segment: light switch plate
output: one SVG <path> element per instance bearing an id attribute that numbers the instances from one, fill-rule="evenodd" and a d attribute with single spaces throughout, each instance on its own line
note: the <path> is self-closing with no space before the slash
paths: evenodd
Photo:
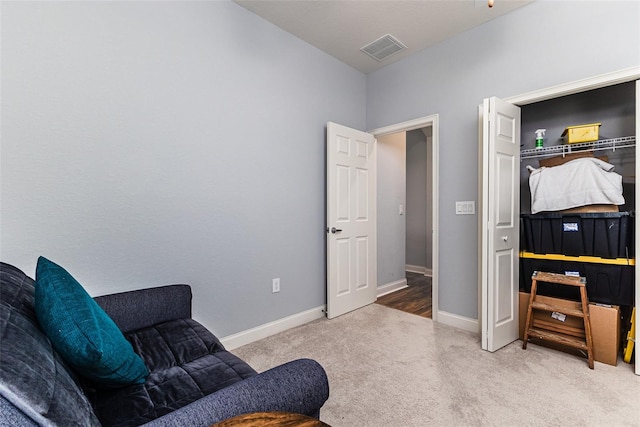
<path id="1" fill-rule="evenodd" d="M 475 214 L 475 202 L 473 201 L 456 201 L 456 214 L 459 215 L 471 215 Z"/>

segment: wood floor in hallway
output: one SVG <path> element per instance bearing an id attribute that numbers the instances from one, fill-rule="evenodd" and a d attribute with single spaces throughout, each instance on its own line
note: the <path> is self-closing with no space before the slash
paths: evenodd
<path id="1" fill-rule="evenodd" d="M 428 318 L 432 318 L 432 278 L 419 273 L 415 273 L 407 272 L 406 274 L 408 287 L 383 296 L 377 299 L 376 303 L 392 308 L 413 314 Z"/>

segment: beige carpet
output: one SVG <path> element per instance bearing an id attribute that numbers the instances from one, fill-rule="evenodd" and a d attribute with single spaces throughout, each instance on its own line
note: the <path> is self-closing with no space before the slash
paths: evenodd
<path id="1" fill-rule="evenodd" d="M 259 371 L 296 358 L 314 358 L 323 365 L 329 377 L 330 397 L 321 412 L 321 420 L 335 427 L 350 426 L 640 426 L 640 377 L 633 374 L 633 366 L 620 361 L 617 367 L 595 362 L 595 370 L 590 370 L 585 359 L 531 344 L 523 351 L 520 340 L 494 353 L 481 351 L 479 336 L 376 304 L 364 308 L 332 320 L 321 319 L 234 350 L 238 355 Z"/>

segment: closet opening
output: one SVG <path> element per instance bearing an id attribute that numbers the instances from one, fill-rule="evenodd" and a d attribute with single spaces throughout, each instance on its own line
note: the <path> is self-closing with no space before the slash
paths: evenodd
<path id="1" fill-rule="evenodd" d="M 623 321 L 630 316 L 630 307 L 634 305 L 635 243 L 634 221 L 636 206 L 636 171 L 635 138 L 636 115 L 635 80 L 526 105 L 521 108 L 522 123 L 521 128 L 520 201 L 521 223 L 520 246 L 520 288 L 529 291 L 531 284 L 531 274 L 536 270 L 578 275 L 587 278 L 589 301 L 620 306 Z M 585 142 L 568 143 L 565 131 L 568 127 L 597 123 L 598 133 Z M 547 129 L 543 147 L 534 147 L 537 129 Z M 541 290 L 547 295 L 574 299 L 578 295 L 558 295 L 559 290 L 549 286 Z"/>
<path id="2" fill-rule="evenodd" d="M 624 261 L 626 271 L 633 274 L 624 287 L 631 292 L 625 298 L 625 304 L 636 305 L 640 301 L 638 279 L 635 275 L 635 255 L 638 244 L 635 231 L 638 227 L 638 219 L 635 213 L 638 190 L 635 181 L 638 153 L 635 148 L 636 136 L 640 130 L 640 114 L 637 107 L 640 102 L 640 73 L 637 67 L 540 90 L 500 101 L 522 109 L 522 122 L 517 125 L 521 159 L 520 165 L 516 164 L 514 183 L 518 188 L 513 194 L 520 194 L 519 198 L 513 198 L 515 218 L 535 214 L 538 210 L 532 202 L 528 180 L 530 171 L 526 167 L 540 168 L 540 159 L 545 158 L 570 162 L 561 155 L 569 148 L 572 152 L 581 151 L 580 156 L 606 157 L 620 175 L 621 192 L 625 198 L 611 203 L 604 207 L 584 204 L 586 209 L 596 209 L 596 212 L 588 212 L 584 215 L 598 215 L 601 208 L 604 215 L 627 216 L 626 224 L 633 228 L 617 261 Z M 486 208 L 492 199 L 486 196 L 486 177 L 481 173 L 481 207 L 482 217 L 479 222 L 480 255 L 482 260 L 479 277 L 479 310 L 481 314 L 483 348 L 493 351 L 519 337 L 515 328 L 496 345 L 486 346 L 487 337 L 495 336 L 491 313 L 495 313 L 496 303 L 493 298 L 485 298 L 497 289 L 489 267 L 492 238 L 495 234 L 491 222 L 484 222 Z M 568 144 L 561 136 L 566 127 L 599 122 L 600 136 L 588 147 Z M 510 313 L 518 313 L 518 285 L 523 283 L 523 276 L 528 276 L 522 270 L 524 264 L 522 251 L 530 242 L 524 231 L 526 226 L 520 221 L 520 244 L 516 246 L 515 268 L 516 277 L 509 289 L 515 289 L 515 305 Z M 536 149 L 536 129 L 547 129 L 543 148 Z M 487 145 L 483 129 L 488 129 L 480 108 L 480 135 L 485 139 L 481 146 L 481 155 Z M 608 277 L 606 286 L 618 280 L 600 270 L 594 282 L 599 282 L 601 277 Z M 574 221 L 564 228 L 568 231 L 582 229 L 582 225 L 576 226 Z M 483 166 L 486 161 L 482 155 L 481 170 L 485 174 L 489 169 Z M 547 209 L 554 215 L 559 209 L 542 208 L 543 215 Z M 545 258 L 547 253 L 535 254 L 531 258 Z M 484 105 L 484 116 L 487 117 L 488 98 Z M 499 308 L 505 312 L 505 303 L 501 302 Z M 574 216 L 579 216 L 580 212 L 568 212 Z M 551 255 L 564 257 L 565 253 Z M 572 261 L 585 262 L 584 258 Z M 556 166 L 541 165 L 551 169 Z M 606 212 L 609 208 L 618 212 Z M 564 181 L 557 179 L 558 186 Z M 587 121 L 596 116 L 598 120 Z M 589 259 L 590 264 L 598 260 Z"/>

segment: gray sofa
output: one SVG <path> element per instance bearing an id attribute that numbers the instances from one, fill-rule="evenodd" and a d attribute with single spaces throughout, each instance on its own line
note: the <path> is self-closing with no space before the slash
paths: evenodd
<path id="1" fill-rule="evenodd" d="M 0 425 L 23 426 L 41 425 L 78 426 L 126 426 L 133 425 L 166 426 L 206 426 L 240 414 L 265 411 L 284 411 L 300 413 L 318 418 L 320 409 L 329 396 L 329 388 L 325 371 L 317 362 L 307 359 L 299 359 L 260 373 L 225 349 L 215 336 L 191 318 L 191 288 L 186 285 L 171 285 L 98 297 L 94 299 L 113 320 L 142 359 L 150 372 L 144 383 L 115 388 L 100 388 L 73 371 L 57 353 L 40 327 L 34 311 L 34 281 L 17 268 L 0 262 Z"/>

